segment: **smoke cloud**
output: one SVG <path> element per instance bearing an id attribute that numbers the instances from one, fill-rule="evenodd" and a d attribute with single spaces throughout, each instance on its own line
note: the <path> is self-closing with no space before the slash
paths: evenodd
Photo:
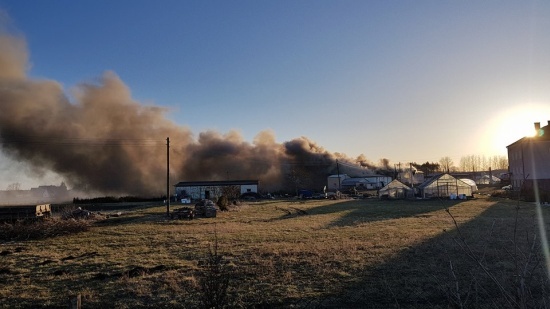
<path id="1" fill-rule="evenodd" d="M 336 171 L 336 159 L 348 159 L 343 155 L 329 153 L 304 136 L 281 144 L 276 142 L 274 133 L 270 131 L 260 132 L 251 143 L 246 141 L 236 132 L 221 133 L 210 131 L 204 132 L 195 137 L 189 128 L 178 125 L 165 117 L 167 110 L 157 106 L 145 106 L 133 100 L 129 89 L 114 72 L 107 72 L 95 83 L 83 83 L 74 90 L 74 100 L 69 100 L 58 82 L 50 80 L 33 80 L 26 75 L 29 64 L 25 39 L 6 33 L 0 33 L 0 146 L 6 156 L 26 163 L 37 170 L 51 170 L 63 176 L 70 187 L 99 191 L 106 194 L 123 194 L 142 195 L 164 194 L 166 184 L 166 138 L 170 137 L 170 173 L 174 185 L 177 181 L 258 179 L 263 190 L 275 190 L 296 185 L 289 175 L 301 175 L 301 186 L 318 184 L 306 182 L 318 176 L 325 182 L 327 174 Z"/>

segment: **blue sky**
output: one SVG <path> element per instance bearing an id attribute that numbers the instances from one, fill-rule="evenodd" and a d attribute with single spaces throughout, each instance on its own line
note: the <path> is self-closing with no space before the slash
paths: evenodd
<path id="1" fill-rule="evenodd" d="M 457 165 L 462 155 L 505 155 L 507 146 L 533 128 L 533 122 L 546 123 L 550 118 L 550 3 L 545 1 L 202 1 L 102 1 L 28 1 L 0 0 L 0 5 L 11 21 L 11 27 L 26 38 L 30 55 L 29 77 L 40 79 L 51 79 L 62 83 L 69 97 L 72 88 L 83 82 L 94 82 L 106 71 L 114 71 L 130 89 L 134 99 L 144 104 L 167 107 L 167 118 L 198 133 L 207 130 L 223 132 L 237 129 L 249 142 L 262 130 L 273 130 L 279 143 L 304 135 L 329 151 L 344 153 L 351 157 L 363 154 L 373 162 L 386 157 L 393 163 L 437 161 L 444 156 L 450 156 Z"/>

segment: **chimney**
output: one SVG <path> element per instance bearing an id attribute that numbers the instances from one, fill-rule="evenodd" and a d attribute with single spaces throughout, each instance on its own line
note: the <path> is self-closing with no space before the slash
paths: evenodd
<path id="1" fill-rule="evenodd" d="M 535 128 L 535 132 L 536 130 L 537 134 L 540 129 L 540 122 L 536 122 L 534 124 Z"/>

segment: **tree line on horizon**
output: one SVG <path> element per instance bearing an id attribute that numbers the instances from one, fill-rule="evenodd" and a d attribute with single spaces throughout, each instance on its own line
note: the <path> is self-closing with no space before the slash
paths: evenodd
<path id="1" fill-rule="evenodd" d="M 381 159 L 378 168 L 379 172 L 388 171 L 386 172 L 407 170 L 412 167 L 417 170 L 421 171 L 426 175 L 445 172 L 475 172 L 495 170 L 508 170 L 508 160 L 506 156 L 502 155 L 487 156 L 483 155 L 470 155 L 461 157 L 457 165 L 450 156 L 443 157 L 437 162 L 431 162 L 427 161 L 423 163 L 412 162 L 408 164 L 404 164 L 394 165 L 392 168 L 388 159 Z"/>

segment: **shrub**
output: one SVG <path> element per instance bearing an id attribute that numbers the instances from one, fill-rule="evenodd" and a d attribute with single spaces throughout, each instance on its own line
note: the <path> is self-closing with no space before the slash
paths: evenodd
<path id="1" fill-rule="evenodd" d="M 224 195 L 223 195 L 219 197 L 216 204 L 221 209 L 219 210 L 225 211 L 229 210 L 228 207 L 230 203 L 229 202 L 228 198 Z"/>
<path id="2" fill-rule="evenodd" d="M 201 266 L 202 270 L 199 282 L 200 284 L 200 301 L 203 308 L 227 308 L 229 305 L 228 291 L 231 274 L 230 275 L 229 267 L 222 254 L 218 253 L 217 237 L 213 249 L 211 247 L 207 257 Z"/>
<path id="3" fill-rule="evenodd" d="M 53 218 L 37 221 L 17 221 L 13 223 L 6 223 L 0 224 L 0 240 L 10 241 L 13 240 L 23 240 L 42 239 L 71 234 L 87 231 L 90 226 L 90 222 L 79 220 L 64 220 Z"/>

